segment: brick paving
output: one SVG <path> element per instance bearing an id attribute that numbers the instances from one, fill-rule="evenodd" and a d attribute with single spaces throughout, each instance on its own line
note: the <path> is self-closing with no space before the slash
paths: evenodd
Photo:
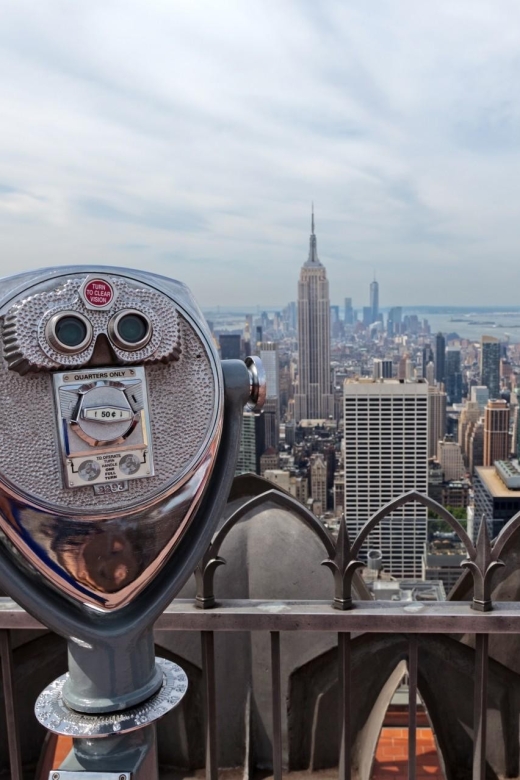
<path id="1" fill-rule="evenodd" d="M 398 727 L 384 727 L 381 732 L 375 755 L 371 780 L 408 780 L 408 728 Z M 416 774 L 417 780 L 445 780 L 441 767 L 431 728 L 418 728 L 416 738 Z"/>
<path id="2" fill-rule="evenodd" d="M 408 780 L 408 727 L 390 727 L 384 726 L 381 732 L 377 747 L 370 780 Z M 418 727 L 417 731 L 416 750 L 416 780 L 445 780 L 440 764 L 431 727 Z M 65 737 L 56 738 L 54 734 L 49 736 L 44 758 L 39 767 L 38 778 L 48 778 L 50 770 L 59 766 L 72 747 L 72 739 Z M 204 779 L 204 771 L 193 773 L 172 772 L 160 775 L 165 780 L 170 777 L 174 780 L 189 777 Z M 331 774 L 330 769 L 315 774 L 324 780 L 337 776 L 335 772 Z M 227 780 L 235 780 L 232 772 L 219 772 Z M 300 773 L 293 773 L 289 775 L 296 780 Z"/>

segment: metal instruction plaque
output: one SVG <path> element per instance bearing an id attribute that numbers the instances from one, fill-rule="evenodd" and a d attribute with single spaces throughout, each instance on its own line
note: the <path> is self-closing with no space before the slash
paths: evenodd
<path id="1" fill-rule="evenodd" d="M 112 367 L 56 373 L 53 377 L 63 473 L 65 487 L 74 488 L 97 485 L 96 493 L 100 492 L 100 485 L 116 484 L 122 486 L 129 480 L 154 476 L 148 401 L 144 367 L 120 368 Z M 116 491 L 126 488 L 117 486 Z"/>

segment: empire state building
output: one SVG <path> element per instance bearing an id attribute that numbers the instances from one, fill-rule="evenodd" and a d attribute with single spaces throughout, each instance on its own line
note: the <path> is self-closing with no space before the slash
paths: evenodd
<path id="1" fill-rule="evenodd" d="M 302 265 L 298 287 L 298 358 L 299 368 L 298 391 L 295 397 L 295 419 L 297 423 L 303 419 L 327 419 L 334 411 L 333 396 L 331 390 L 330 361 L 330 310 L 329 287 L 325 268 L 318 258 L 316 236 L 314 230 L 314 211 L 312 214 L 310 244 L 308 260 Z"/>

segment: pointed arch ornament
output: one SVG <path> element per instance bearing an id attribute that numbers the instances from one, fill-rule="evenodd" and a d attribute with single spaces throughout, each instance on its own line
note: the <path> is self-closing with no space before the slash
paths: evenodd
<path id="1" fill-rule="evenodd" d="M 218 567 L 226 564 L 226 560 L 220 556 L 220 550 L 226 538 L 236 524 L 255 509 L 267 503 L 273 504 L 281 509 L 290 512 L 318 538 L 329 557 L 334 556 L 336 548 L 332 537 L 314 514 L 309 511 L 306 507 L 290 495 L 277 489 L 273 488 L 254 496 L 240 506 L 227 520 L 217 532 L 195 572 L 197 590 L 196 595 L 196 606 L 203 609 L 211 608 L 216 606 L 216 601 L 214 593 L 214 575 Z M 248 520 L 253 520 L 256 515 L 251 515 Z"/>
<path id="2" fill-rule="evenodd" d="M 405 504 L 416 502 L 428 508 L 447 522 L 465 547 L 468 557 L 460 566 L 468 568 L 473 577 L 474 591 L 472 608 L 479 611 L 492 611 L 491 588 L 492 576 L 497 569 L 505 564 L 498 557 L 506 542 L 520 525 L 520 513 L 512 520 L 497 539 L 495 545 L 491 544 L 485 519 L 481 522 L 477 543 L 475 546 L 462 526 L 447 509 L 429 497 L 423 495 L 417 491 L 410 491 L 394 499 L 379 509 L 365 524 L 352 544 L 349 539 L 345 520 L 342 518 L 334 556 L 322 561 L 333 573 L 335 585 L 335 594 L 333 605 L 336 609 L 345 610 L 353 609 L 354 604 L 352 598 L 352 579 L 355 571 L 364 565 L 358 558 L 362 546 L 373 529 L 392 512 Z M 515 526 L 505 533 L 514 522 Z"/>
<path id="3" fill-rule="evenodd" d="M 485 612 L 492 610 L 491 588 L 493 575 L 504 564 L 499 555 L 520 526 L 520 511 L 505 527 L 493 544 L 490 539 L 486 519 L 482 518 L 476 546 L 458 520 L 444 507 L 433 499 L 414 490 L 401 495 L 384 505 L 368 520 L 352 543 L 349 538 L 345 520 L 341 520 L 336 542 L 316 516 L 292 496 L 275 488 L 257 494 L 238 507 L 218 530 L 195 571 L 196 585 L 196 606 L 202 609 L 211 609 L 217 605 L 214 590 L 214 577 L 216 570 L 227 562 L 220 554 L 220 550 L 227 536 L 238 522 L 243 519 L 253 520 L 255 516 L 251 511 L 268 503 L 290 512 L 312 532 L 322 544 L 327 557 L 321 563 L 332 571 L 334 583 L 334 596 L 332 604 L 335 609 L 346 611 L 355 607 L 352 591 L 354 574 L 365 565 L 358 557 L 362 547 L 369 535 L 380 522 L 397 509 L 406 504 L 416 502 L 430 509 L 450 526 L 465 548 L 468 557 L 460 565 L 473 575 L 473 590 L 472 609 Z"/>

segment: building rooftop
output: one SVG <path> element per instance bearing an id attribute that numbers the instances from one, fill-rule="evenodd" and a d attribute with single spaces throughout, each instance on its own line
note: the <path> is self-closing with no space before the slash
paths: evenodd
<path id="1" fill-rule="evenodd" d="M 401 580 L 399 581 L 380 579 L 366 582 L 368 588 L 376 600 L 384 600 L 405 602 L 416 601 L 445 601 L 446 595 L 443 583 L 439 580 L 426 582 L 418 580 Z"/>
<path id="2" fill-rule="evenodd" d="M 301 419 L 298 424 L 302 428 L 312 428 L 321 427 L 335 429 L 338 427 L 336 421 L 328 419 Z"/>
<path id="3" fill-rule="evenodd" d="M 507 486 L 497 473 L 497 469 L 494 467 L 476 467 L 475 471 L 493 498 L 510 498 L 512 495 L 520 497 L 520 489 L 512 489 Z"/>
<path id="4" fill-rule="evenodd" d="M 520 489 L 520 469 L 518 461 L 501 461 L 495 461 L 495 468 L 502 481 L 503 481 L 507 488 L 514 490 Z"/>

